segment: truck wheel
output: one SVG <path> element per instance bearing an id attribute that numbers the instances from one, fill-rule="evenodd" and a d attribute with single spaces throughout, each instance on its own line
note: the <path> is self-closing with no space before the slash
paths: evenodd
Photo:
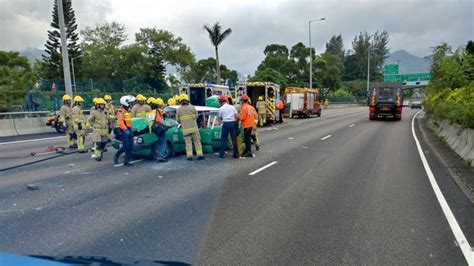
<path id="1" fill-rule="evenodd" d="M 317 113 L 317 117 L 321 117 L 321 110 Z"/>

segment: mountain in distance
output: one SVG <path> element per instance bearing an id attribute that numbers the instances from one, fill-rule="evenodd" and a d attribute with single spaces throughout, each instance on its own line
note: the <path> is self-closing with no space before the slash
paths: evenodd
<path id="1" fill-rule="evenodd" d="M 388 58 L 385 61 L 385 65 L 390 64 L 399 64 L 399 74 L 420 73 L 429 73 L 429 71 L 432 61 L 430 57 L 424 57 L 424 58 L 413 55 L 404 50 L 398 50 L 389 54 Z"/>
<path id="2" fill-rule="evenodd" d="M 31 64 L 35 63 L 36 60 L 41 60 L 43 54 L 46 55 L 46 52 L 43 50 L 35 48 L 29 48 L 25 50 L 20 52 L 20 55 L 25 56 L 29 59 L 28 60 Z"/>

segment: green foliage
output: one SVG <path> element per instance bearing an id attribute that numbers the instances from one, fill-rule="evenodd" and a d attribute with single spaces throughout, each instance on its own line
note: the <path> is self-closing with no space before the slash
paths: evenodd
<path id="1" fill-rule="evenodd" d="M 363 96 L 365 97 L 366 96 L 367 86 L 366 80 L 357 79 L 359 80 L 354 80 L 346 81 L 342 82 L 342 87 L 346 88 L 355 96 L 359 96 L 359 97 Z"/>
<path id="2" fill-rule="evenodd" d="M 287 87 L 288 82 L 286 78 L 278 71 L 271 68 L 268 68 L 261 71 L 257 71 L 255 76 L 249 79 L 251 80 L 249 81 L 262 81 L 273 82 L 280 85 L 281 89 Z"/>
<path id="3" fill-rule="evenodd" d="M 329 92 L 326 98 L 330 101 L 328 102 L 351 102 L 355 100 L 355 98 L 350 91 L 346 88 L 341 88 L 337 90 Z"/>
<path id="4" fill-rule="evenodd" d="M 459 49 L 453 54 L 451 54 L 451 48 L 447 43 L 443 43 L 433 49 L 433 62 L 431 68 L 432 79 L 429 84 L 426 96 L 424 100 L 425 111 L 438 119 L 444 119 L 460 125 L 465 128 L 474 128 L 474 82 L 472 78 L 474 71 L 474 55 L 467 52 L 467 50 Z"/>
<path id="5" fill-rule="evenodd" d="M 212 83 L 217 79 L 217 75 L 215 67 L 216 63 L 215 58 L 210 57 L 206 59 L 202 59 L 197 62 L 192 64 L 190 68 L 182 73 L 183 80 L 189 83 L 197 83 L 201 82 Z M 237 84 L 238 80 L 238 74 L 236 70 L 229 69 L 224 65 L 220 65 L 221 77 L 225 84 L 232 85 Z"/>
<path id="6" fill-rule="evenodd" d="M 36 81 L 36 78 L 26 57 L 20 56 L 18 52 L 12 52 L 0 51 L 0 111 L 3 112 L 7 111 L 13 106 L 22 104 L 27 91 L 33 88 Z"/>

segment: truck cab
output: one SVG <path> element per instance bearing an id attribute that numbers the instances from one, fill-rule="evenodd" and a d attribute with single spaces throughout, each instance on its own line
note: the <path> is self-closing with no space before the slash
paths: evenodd
<path id="1" fill-rule="evenodd" d="M 189 84 L 185 84 L 180 87 L 180 94 L 188 94 L 191 104 L 197 106 L 205 106 L 205 102 L 208 97 L 215 95 L 230 95 L 229 87 L 224 85 L 220 85 L 204 83 L 193 83 Z"/>
<path id="2" fill-rule="evenodd" d="M 260 96 L 262 96 L 266 102 L 267 111 L 266 114 L 266 122 L 276 122 L 278 115 L 279 110 L 275 110 L 279 100 L 280 90 L 279 85 L 271 82 L 245 82 L 238 85 L 235 90 L 235 96 L 237 99 L 241 96 L 245 94 L 250 98 L 252 104 L 256 109 L 256 104 Z"/>
<path id="3" fill-rule="evenodd" d="M 372 88 L 369 94 L 368 101 L 369 99 L 369 119 L 374 120 L 380 118 L 390 118 L 394 120 L 401 120 L 402 115 L 403 103 L 403 93 L 401 87 L 391 86 L 381 86 Z"/>

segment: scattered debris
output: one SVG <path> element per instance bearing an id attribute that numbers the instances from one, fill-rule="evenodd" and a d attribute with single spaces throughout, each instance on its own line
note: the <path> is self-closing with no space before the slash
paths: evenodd
<path id="1" fill-rule="evenodd" d="M 75 166 L 75 164 L 74 163 L 70 163 L 69 166 L 71 168 Z"/>
<path id="2" fill-rule="evenodd" d="M 38 190 L 39 188 L 39 186 L 35 184 L 28 184 L 27 187 L 29 190 Z"/>

